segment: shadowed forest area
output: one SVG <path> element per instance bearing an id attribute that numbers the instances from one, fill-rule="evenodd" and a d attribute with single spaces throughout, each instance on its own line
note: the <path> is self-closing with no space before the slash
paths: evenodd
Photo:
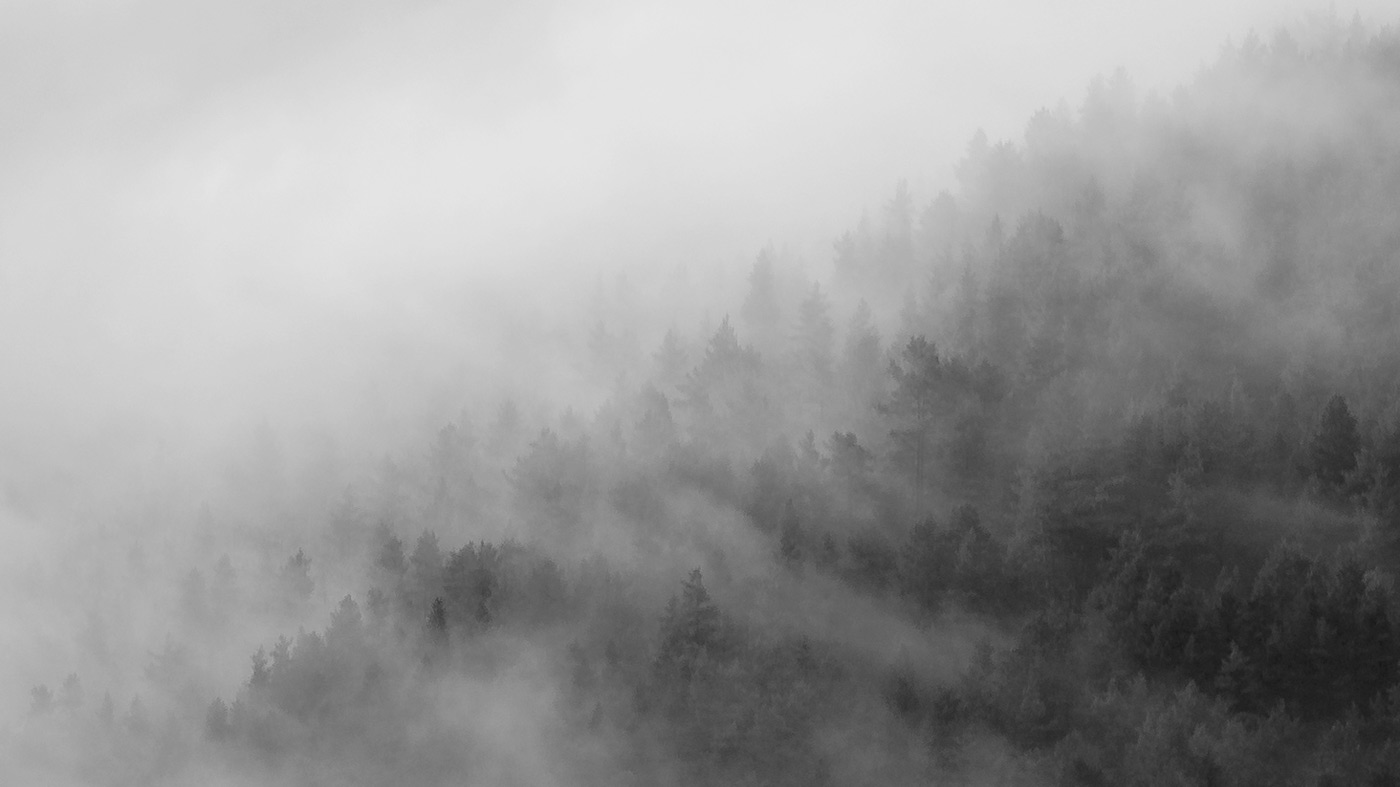
<path id="1" fill-rule="evenodd" d="M 546 329 L 602 393 L 572 403 L 526 387 L 500 399 L 459 402 L 431 437 L 335 473 L 293 463 L 286 436 L 264 426 L 228 470 L 226 490 L 192 511 L 178 546 L 98 540 L 103 580 L 153 599 L 140 621 L 114 613 L 116 598 L 95 597 L 24 706 L 8 708 L 0 754 L 22 783 L 738 785 L 956 784 L 1055 785 L 1389 785 L 1400 777 L 1400 215 L 1400 30 L 1316 20 L 1295 30 L 1244 38 L 1170 95 L 1140 95 L 1123 71 L 1092 82 L 1081 102 L 1038 111 L 1019 140 L 970 140 L 951 191 L 918 195 L 906 183 L 835 238 L 828 259 L 805 260 L 775 245 L 756 252 L 745 278 L 716 287 L 683 265 L 607 274 Z M 731 294 L 696 304 L 694 292 Z"/>

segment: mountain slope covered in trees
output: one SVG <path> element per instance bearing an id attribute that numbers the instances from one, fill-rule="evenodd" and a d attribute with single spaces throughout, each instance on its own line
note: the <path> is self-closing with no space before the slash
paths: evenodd
<path id="1" fill-rule="evenodd" d="M 165 643 L 149 643 L 138 675 L 89 632 L 0 744 L 34 781 L 51 774 L 77 783 L 736 784 L 994 783 L 999 784 L 1391 784 L 1400 778 L 1400 538 L 1400 163 L 1400 32 L 1321 22 L 1262 41 L 1252 35 L 1169 96 L 1137 96 L 1125 73 L 1093 82 L 1082 105 L 1038 112 L 1019 141 L 971 140 L 953 191 L 922 199 L 901 183 L 879 213 L 837 236 L 830 259 L 806 265 L 770 248 L 758 254 L 735 302 L 713 304 L 703 327 L 628 322 L 637 296 L 620 278 L 592 319 L 570 328 L 607 398 L 597 409 L 474 402 L 419 449 L 387 457 L 350 479 L 342 496 L 294 509 L 287 476 L 243 487 L 263 516 L 222 534 L 217 504 L 200 515 L 201 558 L 170 591 Z M 134 576 L 145 559 L 133 553 L 110 560 Z"/>

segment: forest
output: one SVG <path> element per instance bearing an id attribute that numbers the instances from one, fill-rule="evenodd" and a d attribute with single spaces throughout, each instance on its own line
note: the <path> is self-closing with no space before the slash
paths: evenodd
<path id="1" fill-rule="evenodd" d="M 164 637 L 129 644 L 123 623 L 94 610 L 23 706 L 5 709 L 0 759 L 23 764 L 14 784 L 1105 785 L 1391 785 L 1400 780 L 1400 219 L 1400 28 L 1313 21 L 1309 26 L 1241 39 L 1170 95 L 1140 94 L 1123 70 L 1092 81 L 1081 100 L 1036 112 L 1019 140 L 970 139 L 951 190 L 923 196 L 903 181 L 868 215 L 836 229 L 827 259 L 803 260 L 777 244 L 758 250 L 727 301 L 684 305 L 697 274 L 679 265 L 603 276 L 555 331 L 600 394 L 570 404 L 531 394 L 452 404 L 461 415 L 330 486 L 291 469 L 275 429 L 254 430 L 227 494 L 189 512 L 184 562 L 171 566 L 160 546 L 111 541 L 104 570 L 150 591 Z"/>

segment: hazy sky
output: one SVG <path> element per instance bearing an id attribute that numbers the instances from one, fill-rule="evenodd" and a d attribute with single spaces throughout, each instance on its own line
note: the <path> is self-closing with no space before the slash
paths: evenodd
<path id="1" fill-rule="evenodd" d="M 245 412 L 325 413 L 389 357 L 411 386 L 410 364 L 453 363 L 403 349 L 447 326 L 428 312 L 445 280 L 477 281 L 481 292 L 525 297 L 521 285 L 619 262 L 737 260 L 771 239 L 821 257 L 831 239 L 907 175 L 921 198 L 950 182 L 951 167 L 975 128 L 1017 138 L 1033 110 L 1065 100 L 1077 107 L 1089 78 L 1123 65 L 1141 88 L 1178 83 L 1216 54 L 1225 38 L 1297 18 L 1310 5 L 1288 1 L 1136 3 L 1102 0 L 955 3 L 859 2 L 516 2 L 470 3 L 254 0 L 106 2 L 0 1 L 0 376 L 0 473 L 61 461 L 77 442 L 95 452 L 149 432 L 194 433 Z M 462 303 L 485 348 L 500 297 L 483 295 Z M 1370 1 L 1358 9 L 1370 20 L 1387 4 Z M 1344 22 L 1359 7 L 1336 4 Z"/>

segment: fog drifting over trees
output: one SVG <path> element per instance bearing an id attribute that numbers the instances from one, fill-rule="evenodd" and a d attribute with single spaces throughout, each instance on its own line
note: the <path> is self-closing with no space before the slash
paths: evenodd
<path id="1" fill-rule="evenodd" d="M 1388 784 L 1400 777 L 1399 410 L 1400 277 L 1400 32 L 1379 8 L 1032 6 L 1007 3 L 939 14 L 899 4 L 691 8 L 543 3 L 495 8 L 430 4 L 16 4 L 0 10 L 0 532 L 0 777 L 15 784 Z"/>

